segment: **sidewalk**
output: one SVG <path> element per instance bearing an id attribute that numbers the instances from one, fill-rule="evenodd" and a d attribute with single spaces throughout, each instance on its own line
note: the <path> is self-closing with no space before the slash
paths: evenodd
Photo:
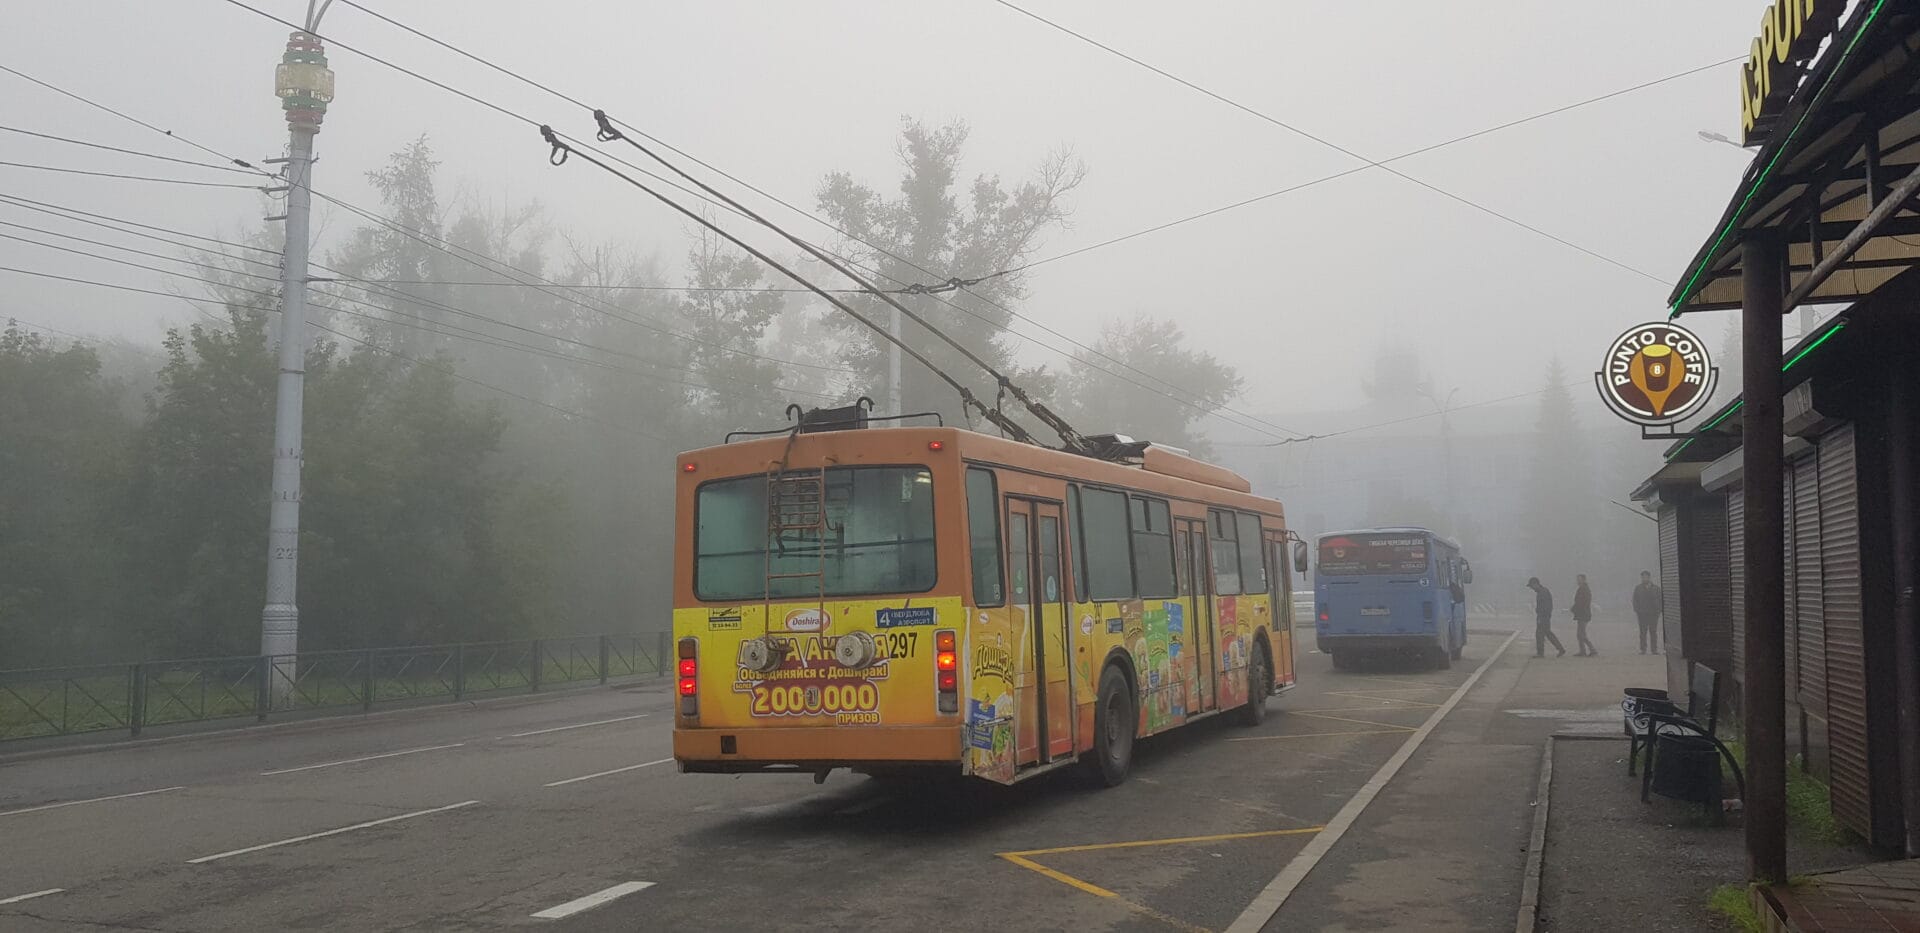
<path id="1" fill-rule="evenodd" d="M 1620 691 L 1627 686 L 1661 686 L 1664 681 L 1664 657 L 1636 654 L 1634 626 L 1594 624 L 1590 635 L 1604 654 L 1598 659 L 1560 658 L 1532 659 L 1506 704 L 1509 714 L 1555 722 L 1552 776 L 1536 929 L 1544 931 L 1630 930 L 1641 931 L 1740 930 L 1734 922 L 1708 905 L 1716 888 L 1732 884 L 1731 899 L 1746 900 L 1744 839 L 1740 814 L 1730 814 L 1717 826 L 1696 805 L 1656 797 L 1642 803 L 1640 778 L 1626 775 L 1627 741 L 1621 731 Z M 1841 867 L 1871 858 L 1863 849 L 1796 836 L 1790 840 L 1790 864 L 1796 873 Z M 1851 930 L 1855 927 L 1803 926 L 1802 930 Z M 1723 720 L 1722 734 L 1733 731 Z M 1727 796 L 1735 794 L 1729 777 Z"/>

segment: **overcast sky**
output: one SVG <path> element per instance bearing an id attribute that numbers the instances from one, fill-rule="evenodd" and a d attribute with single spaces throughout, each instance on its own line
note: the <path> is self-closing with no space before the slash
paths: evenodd
<path id="1" fill-rule="evenodd" d="M 1417 345 L 1463 403 L 1535 388 L 1548 357 L 1558 354 L 1584 380 L 1615 333 L 1660 314 L 1669 286 L 1719 217 L 1748 158 L 1741 150 L 1697 138 L 1702 129 L 1737 136 L 1736 66 L 1731 64 L 1395 163 L 1404 173 L 1657 277 L 1657 283 L 1377 169 L 1035 269 L 1024 313 L 1088 340 L 1104 318 L 1141 312 L 1172 317 L 1249 378 L 1241 408 L 1270 412 L 1337 407 L 1387 338 Z M 595 104 L 774 193 L 810 208 L 821 175 L 840 168 L 891 191 L 900 117 L 971 123 L 968 170 L 1022 178 L 1052 149 L 1069 147 L 1089 168 L 1070 229 L 1049 234 L 1046 256 L 1353 167 L 1356 160 L 1088 46 L 989 0 L 929 2 L 719 0 L 619 3 L 602 0 L 364 0 L 366 5 Z M 1765 4 L 1756 0 L 1433 3 L 1021 1 L 1021 5 L 1278 119 L 1375 160 L 1745 53 Z M 221 0 L 81 0 L 8 5 L 0 62 L 216 148 L 253 159 L 279 155 L 286 136 L 271 80 L 288 29 Z M 688 234 L 663 208 L 585 165 L 551 166 L 533 129 L 335 47 L 338 95 L 319 138 L 315 188 L 373 206 L 363 173 L 414 136 L 431 136 L 451 190 L 495 204 L 540 200 L 559 229 L 679 260 Z M 264 206 L 246 191 L 84 178 L 0 166 L 0 191 L 182 229 L 231 234 L 258 225 Z M 586 114 L 336 3 L 321 32 L 583 137 L 592 129 Z M 0 274 L 0 312 L 82 333 L 148 335 L 191 316 L 183 303 Z M 204 154 L 0 73 L 0 124 L 188 158 Z M 228 181 L 218 173 L 0 134 L 0 160 Z M 173 291 L 185 285 L 0 239 L 0 264 Z M 304 0 L 248 0 L 287 19 L 298 19 Z M 1702 315 L 1695 323 L 1717 348 L 1725 315 Z M 324 211 L 323 251 L 351 219 Z M 0 220 L 43 225 L 28 212 L 0 205 Z M 1029 346 L 1035 363 L 1059 358 Z"/>

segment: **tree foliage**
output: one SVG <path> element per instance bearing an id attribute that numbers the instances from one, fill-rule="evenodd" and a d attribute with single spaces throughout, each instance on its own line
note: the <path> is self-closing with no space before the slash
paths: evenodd
<path id="1" fill-rule="evenodd" d="M 1078 353 L 1060 381 L 1058 397 L 1069 420 L 1084 433 L 1121 433 L 1140 439 L 1186 448 L 1205 458 L 1211 449 L 1197 422 L 1238 396 L 1245 382 L 1235 370 L 1210 353 L 1187 346 L 1184 333 L 1176 321 L 1139 315 L 1130 319 L 1107 322 L 1091 350 Z"/>
<path id="2" fill-rule="evenodd" d="M 825 217 L 852 237 L 841 250 L 877 272 L 874 282 L 886 289 L 910 284 L 937 284 L 943 276 L 976 277 L 1014 267 L 1034 253 L 1044 232 L 1064 225 L 1069 217 L 1066 198 L 1084 179 L 1084 169 L 1065 152 L 1046 157 L 1033 177 L 1010 187 L 996 175 L 981 175 L 963 183 L 961 163 L 969 128 L 958 122 L 935 128 L 906 118 L 897 150 L 903 173 L 893 198 L 843 172 L 828 174 L 816 195 Z M 1001 275 L 939 296 L 901 295 L 896 297 L 1000 372 L 1017 378 L 1034 376 L 1017 366 L 1007 328 L 1014 318 L 1009 309 L 1026 296 L 1021 275 Z M 847 332 L 843 360 L 858 373 L 865 395 L 885 399 L 888 343 L 854 321 L 837 316 L 833 323 Z M 904 341 L 991 405 L 998 389 L 990 377 L 956 351 L 910 321 L 900 323 Z M 939 411 L 952 423 L 966 423 L 957 393 L 909 357 L 902 362 L 902 407 L 908 411 Z M 859 312 L 884 326 L 894 312 L 871 296 L 850 300 Z"/>
<path id="3" fill-rule="evenodd" d="M 1594 551 L 1597 497 L 1591 446 L 1580 423 L 1563 365 L 1555 358 L 1549 366 L 1534 429 L 1534 445 L 1523 537 L 1535 564 L 1531 575 L 1539 576 L 1552 589 L 1570 585 L 1576 573 L 1588 572 L 1600 556 Z"/>

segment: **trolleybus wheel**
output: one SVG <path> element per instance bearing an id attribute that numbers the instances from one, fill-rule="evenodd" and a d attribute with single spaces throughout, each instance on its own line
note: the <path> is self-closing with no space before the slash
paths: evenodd
<path id="1" fill-rule="evenodd" d="M 1353 662 L 1351 656 L 1338 650 L 1334 650 L 1329 652 L 1333 669 L 1337 671 L 1346 671 L 1351 669 Z"/>
<path id="2" fill-rule="evenodd" d="M 1116 667 L 1108 666 L 1102 673 L 1095 711 L 1093 748 L 1083 763 L 1089 776 L 1103 786 L 1110 787 L 1117 786 L 1125 781 L 1129 773 L 1137 716 L 1131 690 L 1125 677 Z"/>
<path id="3" fill-rule="evenodd" d="M 1447 646 L 1436 646 L 1432 651 L 1431 657 L 1436 670 L 1443 670 L 1450 669 L 1454 654 Z"/>
<path id="4" fill-rule="evenodd" d="M 1266 717 L 1266 700 L 1272 691 L 1272 677 L 1264 643 L 1256 643 L 1247 667 L 1248 689 L 1248 701 L 1239 711 L 1238 720 L 1241 725 L 1250 727 L 1260 725 Z"/>

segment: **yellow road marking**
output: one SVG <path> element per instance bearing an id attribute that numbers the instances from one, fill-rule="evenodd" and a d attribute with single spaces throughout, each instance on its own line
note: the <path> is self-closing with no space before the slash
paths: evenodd
<path id="1" fill-rule="evenodd" d="M 1420 692 L 1444 689 L 1454 689 L 1457 685 L 1426 684 L 1414 685 L 1410 682 L 1386 682 L 1409 684 L 1408 686 L 1392 687 L 1367 687 L 1368 691 L 1389 693 L 1396 692 Z"/>
<path id="2" fill-rule="evenodd" d="M 1027 856 L 1114 849 L 1256 838 L 1276 836 L 1310 834 L 1319 832 L 1323 827 L 1314 826 L 1304 828 L 1157 839 L 1125 842 L 1081 845 L 1018 851 L 1002 855 Z"/>
<path id="3" fill-rule="evenodd" d="M 1051 868 L 1032 860 L 1029 856 L 1204 842 L 1318 833 L 1323 827 L 1317 826 L 1297 829 L 1225 834 L 1058 847 L 998 853 L 999 857 L 1013 864 L 1092 895 L 1117 902 L 1131 911 L 1189 933 L 1213 933 L 1206 929 L 1125 898 L 1115 892 Z"/>
<path id="4" fill-rule="evenodd" d="M 1397 724 L 1355 719 L 1351 718 L 1304 711 L 1292 711 L 1292 715 L 1305 716 L 1349 723 L 1393 729 L 1409 732 L 1417 731 L 1414 727 L 1399 726 Z"/>
<path id="5" fill-rule="evenodd" d="M 1235 742 L 1258 741 L 1301 738 L 1374 735 L 1403 734 L 1415 730 L 1396 727 L 1386 729 L 1275 735 L 1231 738 L 1227 741 Z"/>

